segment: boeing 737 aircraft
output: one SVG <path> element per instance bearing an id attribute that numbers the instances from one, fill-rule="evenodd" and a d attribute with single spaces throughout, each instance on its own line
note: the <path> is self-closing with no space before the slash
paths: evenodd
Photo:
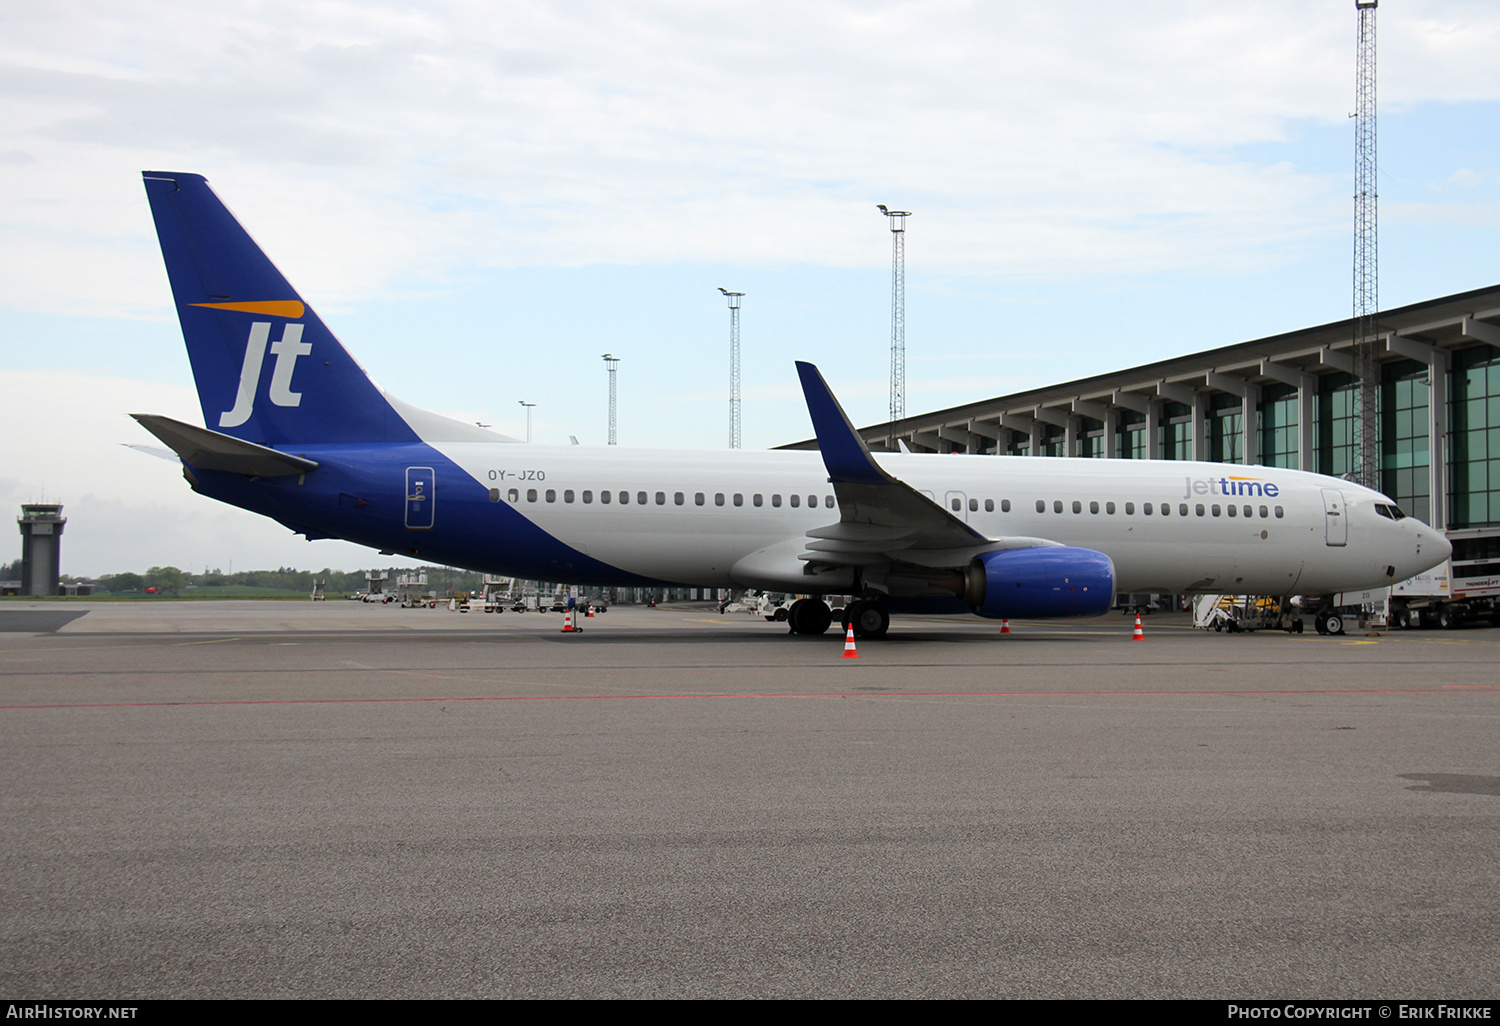
<path id="1" fill-rule="evenodd" d="M 1382 587 L 1438 565 L 1451 553 L 1448 540 L 1377 492 L 1331 477 L 1278 468 L 1172 461 L 870 453 L 814 365 L 796 365 L 821 451 L 640 451 L 537 447 L 412 407 L 379 390 L 197 174 L 143 173 L 207 428 L 149 414 L 135 418 L 179 455 L 189 485 L 202 494 L 273 518 L 308 539 L 343 538 L 378 550 L 519 578 L 602 585 L 755 588 L 812 595 L 853 595 L 845 616 L 865 638 L 884 635 L 891 610 L 969 611 L 986 618 L 1090 616 L 1107 611 L 1117 592 L 1322 594 Z M 794 633 L 821 634 L 831 625 L 830 606 L 816 596 L 796 602 L 789 618 Z"/>

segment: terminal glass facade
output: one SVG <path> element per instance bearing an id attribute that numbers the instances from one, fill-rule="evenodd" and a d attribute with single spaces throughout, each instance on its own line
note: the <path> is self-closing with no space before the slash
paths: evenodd
<path id="1" fill-rule="evenodd" d="M 1317 412 L 1317 472 L 1330 476 L 1341 477 L 1354 469 L 1354 447 L 1357 428 L 1354 416 L 1354 407 L 1356 395 L 1352 375 L 1339 372 L 1322 376 L 1318 381 Z"/>
<path id="2" fill-rule="evenodd" d="M 1449 433 L 1451 467 L 1450 520 L 1453 527 L 1477 527 L 1500 522 L 1500 350 L 1486 345 L 1454 352 L 1450 386 Z"/>
<path id="3" fill-rule="evenodd" d="M 1266 466 L 1299 469 L 1298 434 L 1298 391 L 1293 385 L 1277 384 L 1263 388 L 1260 410 L 1260 435 L 1261 463 Z"/>
<path id="4" fill-rule="evenodd" d="M 1392 498 L 1409 514 L 1425 521 L 1430 519 L 1431 511 L 1427 415 L 1429 392 L 1427 365 L 1407 360 L 1383 365 L 1382 373 L 1380 432 L 1381 438 L 1382 480 L 1381 490 Z"/>
<path id="5" fill-rule="evenodd" d="M 1119 422 L 1119 431 L 1117 435 L 1117 454 L 1119 458 L 1138 459 L 1149 458 L 1146 448 L 1148 435 L 1145 415 L 1130 411 L 1123 414 Z"/>
<path id="6" fill-rule="evenodd" d="M 1213 396 L 1210 401 L 1210 411 L 1206 434 L 1209 452 L 1208 459 L 1214 462 L 1233 464 L 1244 462 L 1243 445 L 1243 401 L 1240 397 L 1221 393 Z"/>
<path id="7" fill-rule="evenodd" d="M 1191 407 L 1178 403 L 1166 403 L 1163 409 L 1163 422 L 1160 434 L 1161 459 L 1189 460 L 1194 459 L 1192 448 L 1192 425 L 1193 413 Z"/>

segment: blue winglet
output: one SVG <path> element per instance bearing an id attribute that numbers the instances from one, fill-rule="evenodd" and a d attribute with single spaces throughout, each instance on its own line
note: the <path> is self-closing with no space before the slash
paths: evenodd
<path id="1" fill-rule="evenodd" d="M 884 484 L 892 480 L 875 462 L 869 450 L 855 429 L 815 365 L 798 360 L 796 364 L 810 416 L 831 483 Z"/>

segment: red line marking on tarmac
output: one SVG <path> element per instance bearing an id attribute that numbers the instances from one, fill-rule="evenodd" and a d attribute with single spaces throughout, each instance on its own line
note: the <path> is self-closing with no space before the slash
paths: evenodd
<path id="1" fill-rule="evenodd" d="M 25 710 L 215 706 L 248 706 L 326 704 L 593 701 L 623 701 L 689 699 L 840 699 L 857 697 L 874 699 L 1012 697 L 1119 697 L 1253 695 L 1350 695 L 1417 694 L 1453 695 L 1453 691 L 1442 688 L 1390 688 L 1386 689 L 1205 690 L 930 692 L 772 693 L 702 693 L 676 694 L 487 696 L 236 700 L 175 701 L 120 703 L 94 703 L 0 706 L 0 711 Z M 1500 686 L 1467 688 L 1464 693 L 1498 693 Z"/>

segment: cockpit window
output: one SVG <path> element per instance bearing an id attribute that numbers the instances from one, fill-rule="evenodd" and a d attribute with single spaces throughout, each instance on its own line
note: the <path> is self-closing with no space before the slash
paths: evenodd
<path id="1" fill-rule="evenodd" d="M 1406 518 L 1407 515 L 1397 506 L 1393 504 L 1388 505 L 1380 503 L 1373 504 L 1378 514 L 1387 518 L 1398 521 Z"/>

